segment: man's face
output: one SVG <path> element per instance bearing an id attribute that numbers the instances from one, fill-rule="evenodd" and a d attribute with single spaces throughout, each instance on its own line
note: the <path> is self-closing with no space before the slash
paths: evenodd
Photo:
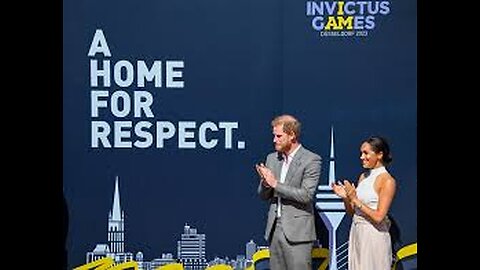
<path id="1" fill-rule="evenodd" d="M 293 134 L 291 135 L 288 134 L 283 131 L 283 125 L 278 125 L 273 127 L 273 139 L 275 150 L 279 152 L 285 153 L 289 152 L 288 151 L 291 147 L 292 143 L 292 139 L 294 138 Z"/>

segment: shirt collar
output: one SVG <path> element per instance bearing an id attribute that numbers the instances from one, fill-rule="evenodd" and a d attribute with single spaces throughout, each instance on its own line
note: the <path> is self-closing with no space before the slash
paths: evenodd
<path id="1" fill-rule="evenodd" d="M 291 152 L 288 156 L 288 157 L 284 154 L 283 153 L 284 160 L 288 161 L 286 162 L 290 162 L 292 161 L 294 156 L 298 151 L 302 145 L 300 144 L 299 144 L 296 149 Z"/>

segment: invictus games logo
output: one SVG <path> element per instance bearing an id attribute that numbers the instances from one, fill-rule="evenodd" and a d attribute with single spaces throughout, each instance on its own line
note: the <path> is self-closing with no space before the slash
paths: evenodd
<path id="1" fill-rule="evenodd" d="M 390 1 L 306 1 L 306 16 L 311 19 L 311 27 L 316 31 L 318 31 L 320 36 L 368 36 L 369 31 L 376 27 L 376 19 L 380 16 L 384 16 L 389 14 L 391 10 L 390 5 Z"/>

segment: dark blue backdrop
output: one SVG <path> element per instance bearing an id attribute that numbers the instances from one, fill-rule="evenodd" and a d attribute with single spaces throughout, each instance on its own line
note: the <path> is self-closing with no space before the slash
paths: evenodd
<path id="1" fill-rule="evenodd" d="M 311 26 L 311 18 L 305 15 L 305 1 L 232 1 L 220 0 L 198 1 L 72 1 L 64 0 L 63 13 L 63 87 L 64 191 L 69 210 L 68 251 L 69 268 L 85 263 L 85 253 L 93 250 L 97 243 L 106 243 L 107 219 L 111 208 L 115 177 L 119 177 L 121 205 L 126 215 L 126 252 L 143 252 L 146 260 L 159 257 L 161 253 L 172 252 L 176 257 L 176 243 L 186 222 L 207 235 L 207 259 L 244 254 L 245 244 L 251 239 L 260 244 L 266 244 L 263 239 L 266 206 L 256 195 L 257 179 L 252 165 L 273 150 L 270 123 L 271 118 L 280 113 L 292 113 L 303 122 L 302 144 L 324 157 L 322 184 L 327 184 L 330 127 L 335 128 L 336 166 L 337 178 L 355 179 L 360 171 L 359 146 L 361 140 L 372 134 L 384 135 L 391 143 L 394 159 L 390 170 L 398 182 L 398 191 L 391 210 L 401 230 L 403 244 L 417 242 L 417 164 L 417 106 L 416 1 L 392 1 L 390 14 L 375 17 L 375 26 L 366 37 L 321 37 Z M 230 121 L 239 123 L 234 140 L 245 141 L 245 149 L 224 149 L 222 136 L 218 146 L 212 149 L 192 149 L 178 149 L 175 136 L 162 149 L 154 148 L 108 149 L 91 147 L 90 82 L 90 58 L 87 54 L 96 29 L 102 29 L 112 52 L 112 63 L 122 59 L 135 63 L 139 59 L 151 64 L 155 60 L 182 60 L 185 64 L 183 71 L 184 89 L 145 87 L 154 97 L 153 110 L 156 118 L 140 119 L 148 121 L 193 121 L 197 123 Z M 112 92 L 121 88 L 114 86 L 106 90 Z M 124 91 L 132 92 L 137 88 L 131 87 Z M 346 234 L 347 221 L 341 234 Z"/>

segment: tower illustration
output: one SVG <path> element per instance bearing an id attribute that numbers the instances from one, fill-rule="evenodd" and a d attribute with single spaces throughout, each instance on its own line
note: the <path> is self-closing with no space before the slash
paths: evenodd
<path id="1" fill-rule="evenodd" d="M 321 217 L 329 232 L 329 270 L 337 270 L 337 256 L 336 252 L 337 248 L 336 243 L 336 231 L 345 214 L 345 209 L 343 201 L 333 191 L 331 184 L 335 182 L 335 171 L 334 148 L 334 132 L 332 126 L 331 130 L 331 134 L 330 157 L 329 164 L 328 185 L 319 185 L 316 197 L 317 201 L 315 205 Z"/>
<path id="2" fill-rule="evenodd" d="M 196 228 L 194 228 L 187 224 L 185 224 L 183 234 L 181 234 L 181 239 L 177 241 L 177 256 L 180 261 L 184 266 L 185 270 L 201 270 L 207 268 L 206 251 L 206 235 L 204 234 L 198 233 Z"/>
<path id="3" fill-rule="evenodd" d="M 114 195 L 112 209 L 109 214 L 108 225 L 108 239 L 110 251 L 114 253 L 124 253 L 124 214 L 120 206 L 120 197 L 118 183 L 118 176 L 116 177 Z"/>
<path id="4" fill-rule="evenodd" d="M 121 208 L 120 203 L 119 181 L 117 176 L 115 180 L 115 185 L 113 197 L 112 209 L 108 212 L 108 217 L 107 238 L 108 244 L 102 243 L 97 244 L 94 250 L 86 253 L 86 264 L 105 257 L 110 257 L 114 259 L 115 263 L 121 263 L 131 261 L 133 260 L 133 253 L 129 252 L 125 252 L 125 217 L 124 212 Z"/>

